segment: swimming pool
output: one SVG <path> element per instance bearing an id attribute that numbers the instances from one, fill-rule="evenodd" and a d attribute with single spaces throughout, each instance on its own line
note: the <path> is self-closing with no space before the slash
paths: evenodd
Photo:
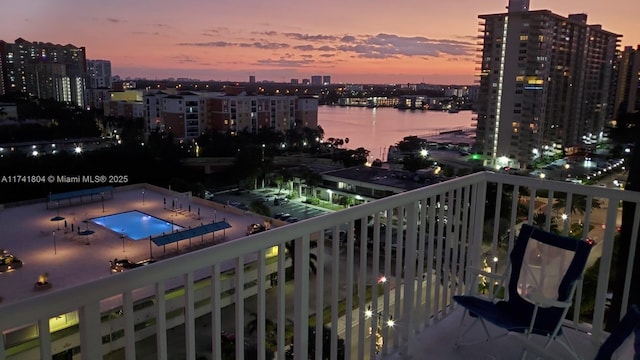
<path id="1" fill-rule="evenodd" d="M 164 233 L 170 233 L 174 230 L 181 230 L 183 227 L 171 223 L 156 217 L 135 210 L 101 217 L 91 219 L 91 221 L 99 225 L 107 228 L 117 233 L 126 235 L 133 240 L 147 239 L 151 236 L 160 235 Z"/>

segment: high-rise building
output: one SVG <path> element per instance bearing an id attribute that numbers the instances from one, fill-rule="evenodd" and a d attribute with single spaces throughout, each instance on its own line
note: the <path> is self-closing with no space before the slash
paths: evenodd
<path id="1" fill-rule="evenodd" d="M 322 81 L 323 85 L 330 85 L 331 83 L 331 76 L 327 75 L 325 75 L 322 77 Z"/>
<path id="2" fill-rule="evenodd" d="M 632 113 L 640 110 L 640 44 L 635 50 L 630 46 L 625 47 L 620 54 L 618 61 L 618 73 L 615 106 L 616 116 L 623 112 Z"/>
<path id="3" fill-rule="evenodd" d="M 110 88 L 112 80 L 111 67 L 110 61 L 106 60 L 87 60 L 87 66 L 88 86 L 93 89 L 104 88 Z"/>
<path id="4" fill-rule="evenodd" d="M 315 75 L 311 76 L 311 85 L 314 86 L 321 86 L 322 84 L 322 76 L 318 75 Z"/>
<path id="5" fill-rule="evenodd" d="M 85 92 L 87 71 L 85 48 L 71 45 L 62 45 L 39 42 L 30 42 L 20 38 L 11 43 L 0 40 L 0 93 L 19 92 L 40 98 L 49 98 L 59 101 L 68 102 L 83 107 L 85 106 L 86 96 Z"/>
<path id="6" fill-rule="evenodd" d="M 619 35 L 603 30 L 600 25 L 588 25 L 586 14 L 575 14 L 564 17 L 547 10 L 529 10 L 529 0 L 510 0 L 507 13 L 480 15 L 482 21 L 480 37 L 484 40 L 481 51 L 480 88 L 477 105 L 478 115 L 476 146 L 485 158 L 485 165 L 523 167 L 538 156 L 555 153 L 591 142 L 603 129 L 607 115 L 612 113 L 609 95 L 613 63 Z"/>

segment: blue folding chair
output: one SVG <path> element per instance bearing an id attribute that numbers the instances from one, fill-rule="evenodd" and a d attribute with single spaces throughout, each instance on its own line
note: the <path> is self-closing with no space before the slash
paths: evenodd
<path id="1" fill-rule="evenodd" d="M 596 355 L 595 360 L 610 360 L 616 351 L 635 330 L 636 336 L 636 342 L 640 341 L 638 338 L 640 335 L 640 310 L 637 305 L 632 304 L 621 321 L 611 333 L 607 339 L 603 343 L 600 347 Z M 640 359 L 640 353 L 638 353 L 639 349 L 636 348 L 635 360 Z"/>
<path id="2" fill-rule="evenodd" d="M 592 246 L 591 242 L 555 234 L 524 224 L 509 256 L 510 260 L 505 275 L 501 276 L 481 271 L 475 271 L 482 276 L 499 278 L 499 284 L 489 297 L 473 295 L 454 296 L 455 302 L 465 308 L 455 346 L 471 345 L 462 341 L 477 322 L 481 323 L 487 337 L 479 341 L 487 341 L 491 338 L 486 321 L 506 331 L 501 336 L 514 332 L 522 334 L 527 338 L 534 334 L 548 337 L 544 346 L 545 350 L 555 341 L 561 344 L 576 358 L 577 354 L 562 332 L 562 323 L 571 305 L 577 282 L 582 276 Z M 466 314 L 475 319 L 473 323 L 463 331 Z M 504 295 L 500 299 L 494 295 L 503 291 Z M 473 274 L 473 268 L 466 272 L 477 279 Z"/>
<path id="3" fill-rule="evenodd" d="M 585 359 L 592 360 L 631 359 L 629 352 L 626 349 L 624 353 L 617 352 L 629 336 L 635 331 L 636 333 L 635 338 L 636 344 L 640 344 L 640 310 L 637 305 L 631 305 L 627 312 L 621 321 L 602 344 L 598 348 L 582 347 L 582 353 Z M 536 344 L 530 342 L 524 337 L 519 334 L 511 333 L 508 335 L 513 335 L 511 338 L 521 343 L 526 351 L 533 355 L 534 358 L 553 360 L 564 360 L 564 357 L 560 357 L 550 354 L 547 350 Z M 634 360 L 640 360 L 640 350 L 636 345 Z"/>

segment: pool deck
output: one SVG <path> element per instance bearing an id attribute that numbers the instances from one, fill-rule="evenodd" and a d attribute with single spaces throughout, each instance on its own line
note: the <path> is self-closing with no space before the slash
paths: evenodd
<path id="1" fill-rule="evenodd" d="M 2 300 L 0 306 L 41 294 L 33 288 L 40 274 L 47 273 L 52 287 L 49 291 L 54 291 L 111 276 L 109 261 L 117 258 L 137 261 L 150 258 L 149 241 L 142 240 L 134 241 L 125 237 L 124 245 L 120 234 L 86 220 L 97 217 L 129 211 L 137 210 L 186 228 L 199 226 L 204 223 L 226 220 L 233 227 L 197 239 L 185 240 L 164 247 L 152 246 L 152 256 L 157 259 L 181 254 L 192 250 L 245 236 L 247 226 L 253 223 L 263 223 L 264 219 L 260 216 L 194 197 L 145 184 L 138 184 L 115 189 L 113 198 L 105 199 L 104 203 L 100 200 L 82 204 L 47 208 L 46 201 L 22 206 L 0 209 L 0 249 L 5 249 L 23 262 L 24 267 L 0 274 L 0 296 Z M 78 235 L 77 226 L 94 231 L 90 236 Z M 59 215 L 65 219 L 57 222 L 50 220 Z M 178 211 L 170 210 L 173 201 Z M 64 220 L 68 224 L 65 231 Z M 142 191 L 144 187 L 144 205 Z M 187 211 L 191 204 L 191 212 Z M 75 231 L 71 231 L 72 223 Z"/>

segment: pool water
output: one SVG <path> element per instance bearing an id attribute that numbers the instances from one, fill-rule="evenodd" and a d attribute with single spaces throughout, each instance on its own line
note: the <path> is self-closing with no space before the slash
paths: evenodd
<path id="1" fill-rule="evenodd" d="M 134 240 L 146 239 L 153 236 L 171 233 L 174 230 L 181 230 L 183 227 L 171 223 L 156 217 L 144 213 L 139 211 L 130 211 L 91 219 L 91 221 L 99 225 L 107 228 L 117 233 L 122 234 Z"/>

